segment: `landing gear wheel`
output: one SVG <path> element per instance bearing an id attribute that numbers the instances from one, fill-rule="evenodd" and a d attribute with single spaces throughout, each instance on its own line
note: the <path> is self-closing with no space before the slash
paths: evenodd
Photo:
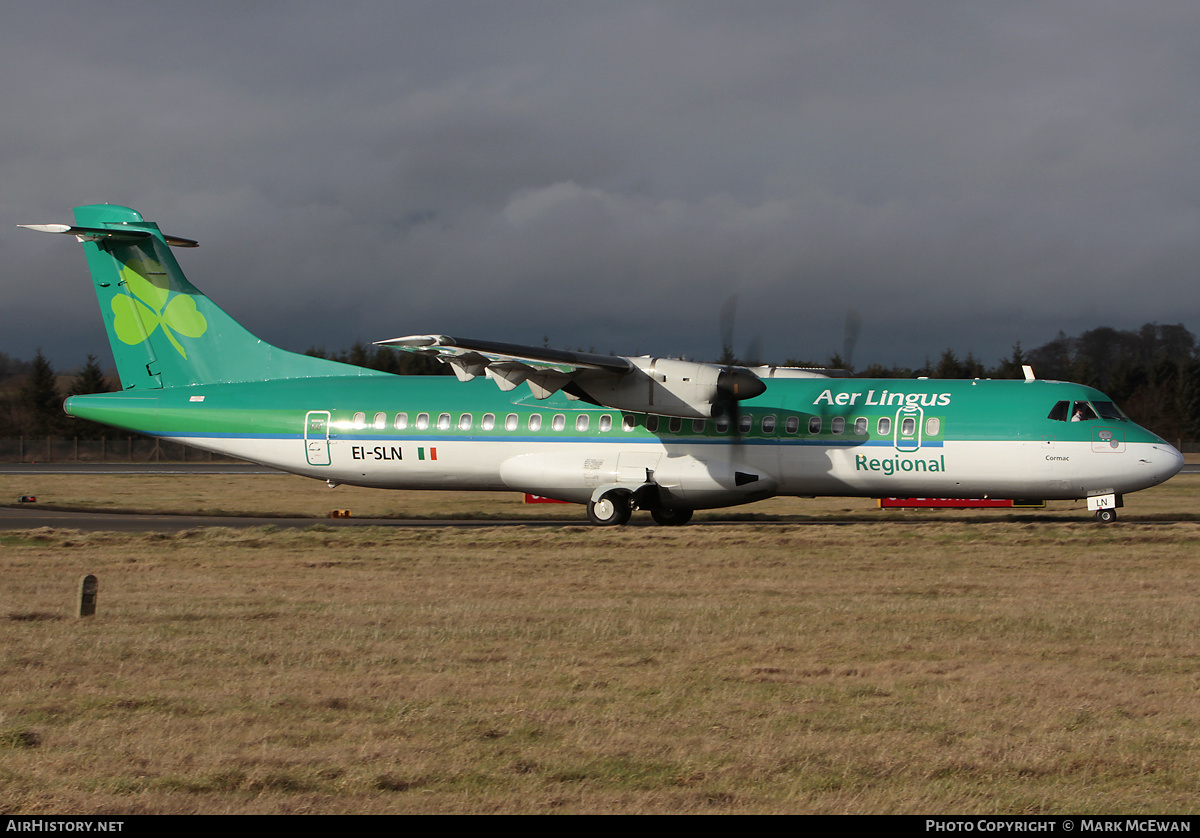
<path id="1" fill-rule="evenodd" d="M 687 524 L 691 519 L 693 514 L 693 510 L 689 508 L 673 509 L 659 508 L 651 510 L 651 517 L 657 524 L 665 526 L 681 526 Z"/>
<path id="2" fill-rule="evenodd" d="M 587 503 L 587 512 L 589 520 L 594 524 L 600 526 L 619 526 L 625 524 L 631 516 L 631 509 L 627 493 L 612 491 L 604 494 L 599 500 Z"/>
<path id="3" fill-rule="evenodd" d="M 1117 516 L 1115 509 L 1101 509 L 1096 511 L 1095 518 L 1098 522 L 1105 523 L 1110 523 L 1116 520 Z"/>

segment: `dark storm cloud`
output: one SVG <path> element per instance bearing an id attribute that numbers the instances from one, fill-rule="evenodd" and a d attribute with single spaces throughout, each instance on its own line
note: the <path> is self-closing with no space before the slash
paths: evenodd
<path id="1" fill-rule="evenodd" d="M 80 276 L 83 258 L 70 243 L 11 229 L 20 222 L 65 220 L 72 205 L 106 200 L 137 207 L 170 232 L 203 240 L 201 250 L 179 254 L 188 275 L 262 337 L 297 349 L 429 331 L 611 351 L 717 355 L 718 310 L 730 293 L 739 293 L 738 341 L 760 336 L 767 356 L 823 360 L 839 349 L 846 308 L 862 312 L 858 362 L 917 363 L 949 346 L 993 362 L 1019 340 L 1032 347 L 1065 330 L 1179 321 L 1200 330 L 1194 278 L 1200 259 L 1197 168 L 1200 15 L 1191 4 L 775 3 L 376 3 L 126 4 L 46 4 L 8 10 L 1 43 L 0 173 L 8 273 L 2 351 L 27 357 L 39 344 L 64 366 L 102 348 L 103 333 Z"/>

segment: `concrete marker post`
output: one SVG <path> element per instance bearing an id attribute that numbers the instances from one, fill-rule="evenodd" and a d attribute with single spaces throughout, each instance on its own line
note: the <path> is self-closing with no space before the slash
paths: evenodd
<path id="1" fill-rule="evenodd" d="M 80 587 L 80 597 L 78 615 L 81 618 L 95 615 L 97 597 L 98 585 L 97 577 L 91 574 L 88 574 L 82 577 Z"/>

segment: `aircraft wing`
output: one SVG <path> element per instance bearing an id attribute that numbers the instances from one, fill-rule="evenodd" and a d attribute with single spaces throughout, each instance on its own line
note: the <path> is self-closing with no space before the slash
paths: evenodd
<path id="1" fill-rule="evenodd" d="M 686 418 L 709 418 L 720 414 L 733 415 L 740 400 L 753 398 L 765 392 L 766 385 L 757 373 L 743 367 L 717 365 L 666 358 L 610 356 L 455 338 L 443 335 L 419 335 L 380 341 L 376 343 L 434 358 L 450 365 L 461 382 L 483 375 L 493 380 L 501 390 L 510 391 L 525 382 L 537 399 L 544 399 L 561 390 L 567 397 L 618 409 Z"/>
<path id="2" fill-rule="evenodd" d="M 535 396 L 542 400 L 566 386 L 585 371 L 620 376 L 633 372 L 637 367 L 626 357 L 600 355 L 452 337 L 444 335 L 417 335 L 378 341 L 376 345 L 384 345 L 434 358 L 450 365 L 458 378 L 465 382 L 482 374 L 494 380 L 502 390 L 507 391 L 527 382 Z"/>

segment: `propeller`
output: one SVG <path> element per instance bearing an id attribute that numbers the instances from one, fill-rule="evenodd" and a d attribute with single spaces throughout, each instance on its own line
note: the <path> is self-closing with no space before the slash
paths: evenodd
<path id="1" fill-rule="evenodd" d="M 754 373 L 745 367 L 735 364 L 736 358 L 733 351 L 733 327 L 736 316 L 737 294 L 732 294 L 723 305 L 720 314 L 720 326 L 722 345 L 722 353 L 719 363 L 722 367 L 717 380 L 713 414 L 715 418 L 728 417 L 734 436 L 740 436 L 739 426 L 740 401 L 753 398 L 765 392 L 766 384 Z M 751 344 L 751 354 L 757 356 L 761 342 L 756 338 Z"/>
<path id="2" fill-rule="evenodd" d="M 737 294 L 733 294 L 725 302 L 720 309 L 719 323 L 721 342 L 721 355 L 717 364 L 726 365 L 732 365 L 736 359 L 733 347 L 733 331 L 737 305 Z"/>
<path id="3" fill-rule="evenodd" d="M 853 356 L 861 328 L 861 316 L 857 310 L 849 308 L 846 314 L 844 329 L 843 348 L 842 356 L 844 368 L 848 374 L 853 374 Z"/>

